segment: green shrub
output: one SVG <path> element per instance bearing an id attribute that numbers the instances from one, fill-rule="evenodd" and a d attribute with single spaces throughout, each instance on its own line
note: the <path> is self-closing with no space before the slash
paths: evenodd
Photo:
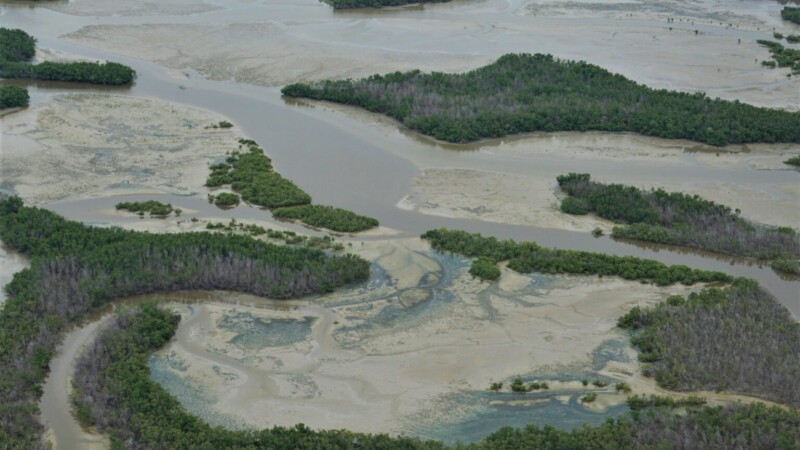
<path id="1" fill-rule="evenodd" d="M 577 215 L 586 215 L 589 211 L 585 202 L 575 197 L 569 196 L 562 200 L 560 207 L 561 211 L 568 214 Z"/>
<path id="2" fill-rule="evenodd" d="M 771 262 L 771 267 L 775 270 L 789 274 L 796 275 L 800 275 L 800 260 L 784 258 L 785 259 L 781 259 L 775 260 Z"/>
<path id="3" fill-rule="evenodd" d="M 472 276 L 489 281 L 494 281 L 500 278 L 501 272 L 496 262 L 489 258 L 481 257 L 474 261 L 471 266 L 469 272 Z"/>
<path id="4" fill-rule="evenodd" d="M 217 194 L 214 198 L 214 205 L 221 207 L 230 207 L 238 205 L 240 201 L 238 194 L 232 193 L 222 192 L 224 193 Z"/>
<path id="5" fill-rule="evenodd" d="M 798 24 L 800 24 L 800 7 L 784 6 L 781 11 L 781 15 L 782 19 Z"/>
<path id="6" fill-rule="evenodd" d="M 23 107 L 28 106 L 29 102 L 29 95 L 27 89 L 21 87 L 10 85 L 5 86 L 0 86 L 0 109 Z"/>

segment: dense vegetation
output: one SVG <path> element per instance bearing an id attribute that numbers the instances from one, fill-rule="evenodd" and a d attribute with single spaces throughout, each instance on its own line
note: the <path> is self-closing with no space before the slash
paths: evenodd
<path id="1" fill-rule="evenodd" d="M 797 156 L 790 157 L 788 160 L 784 161 L 784 163 L 789 165 L 800 166 L 800 155 L 795 155 Z"/>
<path id="2" fill-rule="evenodd" d="M 210 194 L 208 195 L 209 201 L 214 203 L 215 205 L 223 208 L 237 206 L 240 202 L 239 195 L 232 193 L 224 192 L 216 195 Z"/>
<path id="3" fill-rule="evenodd" d="M 114 85 L 121 85 L 131 83 L 136 75 L 135 71 L 129 67 L 121 64 L 110 62 L 101 63 L 91 62 L 45 62 L 34 64 L 30 62 L 35 54 L 35 39 L 22 30 L 16 29 L 0 28 L 0 73 L 0 78 L 18 78 Z"/>
<path id="4" fill-rule="evenodd" d="M 794 275 L 800 275 L 800 260 L 794 259 L 785 258 L 781 259 L 778 259 L 771 262 L 770 266 L 777 271 L 786 273 Z"/>
<path id="5" fill-rule="evenodd" d="M 791 68 L 793 74 L 800 74 L 800 50 L 786 48 L 778 42 L 765 40 L 757 40 L 758 43 L 768 48 L 773 60 L 771 61 L 762 61 L 762 65 L 773 68 L 776 67 L 787 67 Z"/>
<path id="6" fill-rule="evenodd" d="M 626 403 L 633 410 L 639 410 L 649 408 L 671 408 L 669 409 L 696 406 L 700 406 L 706 404 L 706 399 L 696 396 L 690 396 L 676 400 L 671 397 L 652 395 L 648 396 L 644 395 L 634 395 L 627 398 Z"/>
<path id="7" fill-rule="evenodd" d="M 152 449 L 254 449 L 376 449 L 388 450 L 445 449 L 441 443 L 410 438 L 355 433 L 344 430 L 313 431 L 301 424 L 291 428 L 276 427 L 271 429 L 232 431 L 208 425 L 185 411 L 174 397 L 150 379 L 147 361 L 149 352 L 164 345 L 176 331 L 177 317 L 146 303 L 132 312 L 119 314 L 110 326 L 78 361 L 75 384 L 78 395 L 74 397 L 79 417 L 111 435 L 113 448 Z M 452 447 L 459 450 L 574 449 L 611 449 L 772 448 L 795 449 L 800 441 L 800 413 L 757 404 L 710 408 L 687 405 L 687 412 L 679 416 L 663 409 L 645 409 L 593 427 L 586 426 L 570 431 L 530 425 L 522 429 L 503 428 L 479 442 Z"/>
<path id="8" fill-rule="evenodd" d="M 613 237 L 642 240 L 664 244 L 679 245 L 697 248 L 734 255 L 761 258 L 800 258 L 800 237 L 793 229 L 784 227 L 770 227 L 745 220 L 725 206 L 701 198 L 680 193 L 669 193 L 661 189 L 648 191 L 619 184 L 605 184 L 592 181 L 589 174 L 571 174 L 556 177 L 560 188 L 570 196 L 562 204 L 562 211 L 569 212 L 576 211 L 575 207 L 564 208 L 566 202 L 579 203 L 583 211 L 590 211 L 603 218 L 628 225 L 614 228 Z"/>
<path id="9" fill-rule="evenodd" d="M 149 201 L 137 202 L 120 202 L 115 205 L 115 209 L 119 210 L 123 210 L 139 214 L 140 216 L 147 214 L 154 216 L 164 217 L 174 212 L 180 211 L 174 209 L 171 204 L 161 202 L 154 200 L 147 200 Z"/>
<path id="10" fill-rule="evenodd" d="M 206 182 L 207 187 L 217 187 L 230 185 L 233 190 L 240 193 L 243 199 L 250 203 L 271 209 L 275 218 L 290 220 L 298 220 L 313 227 L 319 227 L 341 232 L 353 232 L 362 231 L 378 226 L 379 222 L 373 218 L 359 215 L 350 211 L 325 205 L 311 205 L 311 198 L 308 194 L 274 170 L 272 163 L 255 141 L 240 139 L 240 149 L 246 146 L 246 151 L 238 150 L 231 153 L 224 162 L 210 166 L 211 172 Z M 209 200 L 220 206 L 233 206 L 238 204 L 238 194 L 225 193 L 214 196 L 209 194 Z"/>
<path id="11" fill-rule="evenodd" d="M 781 12 L 781 18 L 783 19 L 800 25 L 800 7 L 796 7 L 784 6 Z"/>
<path id="12" fill-rule="evenodd" d="M 738 279 L 728 288 L 710 288 L 686 297 L 672 296 L 653 308 L 634 308 L 619 319 L 618 326 L 635 331 L 632 342 L 641 352 L 639 359 L 650 364 L 644 373 L 654 376 L 659 385 L 669 389 L 686 391 L 707 390 L 722 390 L 756 396 L 800 408 L 800 386 L 796 383 L 800 375 L 800 324 L 794 321 L 789 312 L 753 280 Z"/>
<path id="13" fill-rule="evenodd" d="M 476 258 L 470 273 L 481 278 L 486 271 L 485 266 L 507 260 L 509 269 L 522 273 L 538 272 L 556 274 L 560 273 L 607 276 L 619 276 L 625 279 L 647 281 L 662 285 L 667 285 L 678 282 L 689 285 L 699 282 L 732 281 L 732 277 L 720 272 L 699 270 L 680 265 L 669 266 L 656 261 L 627 256 L 622 257 L 582 251 L 551 249 L 543 248 L 532 242 L 515 242 L 511 240 L 500 241 L 493 237 L 485 237 L 476 233 L 443 229 L 427 231 L 421 238 L 428 240 L 434 249 Z M 490 272 L 486 279 L 496 279 L 500 272 Z"/>
<path id="14" fill-rule="evenodd" d="M 282 93 L 288 96 L 325 100 L 354 105 L 395 118 L 413 130 L 449 142 L 464 142 L 534 131 L 586 131 L 591 130 L 615 132 L 630 131 L 657 137 L 689 139 L 719 146 L 735 143 L 760 142 L 800 142 L 800 113 L 762 108 L 740 103 L 708 98 L 701 93 L 694 94 L 652 89 L 585 62 L 559 60 L 549 55 L 508 54 L 489 65 L 463 74 L 423 73 L 416 71 L 373 76 L 358 80 L 325 81 L 309 84 L 298 83 L 284 87 Z"/>
<path id="15" fill-rule="evenodd" d="M 253 141 L 241 140 L 239 145 L 247 145 L 247 151 L 235 151 L 227 157 L 226 162 L 211 166 L 211 173 L 206 182 L 206 186 L 215 187 L 230 185 L 236 192 L 240 192 L 245 201 L 256 205 L 272 208 L 309 204 L 312 198 L 292 182 L 284 178 L 274 170 L 270 159 L 264 154 L 263 150 Z"/>
<path id="16" fill-rule="evenodd" d="M 298 220 L 311 226 L 325 228 L 342 232 L 357 232 L 366 230 L 379 226 L 379 221 L 373 218 L 359 215 L 347 210 L 321 205 L 305 205 L 299 206 L 280 208 L 273 211 L 273 216 L 280 219 L 293 220 Z"/>
<path id="17" fill-rule="evenodd" d="M 8 85 L 6 86 L 0 86 L 0 109 L 20 107 L 26 107 L 29 103 L 29 95 L 26 89 L 16 86 Z"/>
<path id="18" fill-rule="evenodd" d="M 440 3 L 450 1 L 448 0 L 325 0 L 335 9 L 369 8 L 377 8 L 391 6 L 400 6 L 408 4 L 425 3 Z"/>
<path id="19" fill-rule="evenodd" d="M 0 313 L 0 378 L 0 448 L 41 448 L 37 401 L 52 354 L 64 330 L 86 314 L 117 298 L 162 291 L 227 289 L 275 298 L 291 298 L 329 291 L 339 286 L 364 280 L 369 277 L 369 263 L 353 255 L 329 256 L 322 251 L 269 244 L 246 236 L 214 233 L 153 234 L 110 228 L 97 228 L 66 220 L 49 211 L 25 206 L 19 198 L 0 199 L 0 239 L 9 247 L 32 258 L 30 267 L 17 273 L 5 288 L 8 297 Z"/>

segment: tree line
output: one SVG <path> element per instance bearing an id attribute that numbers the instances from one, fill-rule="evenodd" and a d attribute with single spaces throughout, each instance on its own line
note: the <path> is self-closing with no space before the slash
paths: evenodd
<path id="1" fill-rule="evenodd" d="M 458 143 L 535 131 L 582 131 L 631 132 L 671 139 L 688 139 L 717 146 L 754 142 L 800 142 L 800 113 L 758 107 L 741 103 L 709 98 L 700 92 L 694 94 L 650 88 L 586 62 L 559 60 L 550 55 L 506 54 L 492 64 L 460 74 L 410 72 L 371 76 L 366 78 L 291 84 L 282 89 L 283 95 L 330 101 L 357 106 L 392 117 L 414 130 L 441 140 Z"/>
<path id="2" fill-rule="evenodd" d="M 629 280 L 636 280 L 650 282 L 660 285 L 667 285 L 680 282 L 688 286 L 700 282 L 730 282 L 733 278 L 721 272 L 693 269 L 683 265 L 668 266 L 660 262 L 628 256 L 617 256 L 581 251 L 543 248 L 533 242 L 516 242 L 512 240 L 498 240 L 493 237 L 485 237 L 480 234 L 440 228 L 423 233 L 422 238 L 428 240 L 435 250 L 448 252 L 475 259 L 469 273 L 477 277 L 492 280 L 499 278 L 500 272 L 496 266 L 499 261 L 508 261 L 507 267 L 521 273 L 538 272 L 552 274 L 576 274 L 583 275 L 616 276 Z"/>
<path id="3" fill-rule="evenodd" d="M 796 410 L 785 410 L 760 404 L 707 407 L 696 401 L 681 402 L 686 409 L 685 414 L 676 414 L 669 409 L 679 405 L 654 399 L 642 399 L 636 403 L 637 411 L 595 426 L 585 426 L 568 431 L 533 424 L 522 428 L 504 427 L 478 442 L 449 447 L 439 442 L 399 436 L 357 433 L 344 430 L 312 430 L 303 424 L 259 430 L 231 430 L 211 426 L 185 411 L 176 398 L 149 377 L 148 358 L 151 352 L 162 347 L 175 333 L 180 318 L 147 302 L 131 311 L 118 313 L 111 324 L 78 360 L 74 384 L 76 389 L 75 404 L 78 416 L 85 424 L 95 426 L 110 435 L 113 448 L 148 449 L 280 449 L 425 450 L 568 449 L 607 449 L 780 448 L 793 449 L 800 440 L 800 413 Z"/>
<path id="4" fill-rule="evenodd" d="M 796 381 L 800 375 L 800 327 L 787 310 L 753 280 L 737 279 L 730 287 L 705 289 L 688 297 L 672 296 L 652 308 L 635 307 L 618 320 L 618 326 L 634 331 L 631 341 L 640 351 L 639 359 L 648 364 L 644 371 L 646 375 L 654 376 L 659 385 L 668 389 L 685 391 L 720 390 L 760 397 L 797 408 L 800 404 L 800 388 Z"/>
<path id="5" fill-rule="evenodd" d="M 800 236 L 790 227 L 773 227 L 752 222 L 742 218 L 728 207 L 699 197 L 658 189 L 649 191 L 620 184 L 606 184 L 592 181 L 589 174 L 570 173 L 556 177 L 559 187 L 570 196 L 562 201 L 561 210 L 570 214 L 585 214 L 592 212 L 603 218 L 626 225 L 612 229 L 614 237 L 685 246 L 734 255 L 766 259 L 791 260 L 800 258 Z"/>
<path id="6" fill-rule="evenodd" d="M 130 67 L 115 62 L 45 62 L 34 64 L 31 61 L 35 54 L 36 39 L 21 29 L 0 28 L 0 78 L 17 78 L 113 85 L 123 85 L 131 83 L 136 78 L 136 72 Z"/>
<path id="7" fill-rule="evenodd" d="M 239 139 L 240 149 L 232 152 L 224 162 L 210 166 L 210 174 L 206 181 L 206 187 L 218 187 L 230 185 L 232 190 L 240 194 L 242 199 L 250 203 L 271 209 L 274 217 L 289 220 L 297 220 L 314 227 L 320 227 L 340 232 L 355 232 L 367 230 L 379 225 L 378 220 L 346 210 L 329 206 L 311 204 L 311 196 L 289 180 L 283 177 L 274 169 L 270 158 L 265 155 L 263 150 L 255 141 L 247 139 Z M 221 206 L 235 206 L 238 202 L 238 194 L 225 193 L 208 196 L 210 200 Z M 219 201 L 221 196 L 225 196 L 226 200 L 222 205 Z"/>
<path id="8" fill-rule="evenodd" d="M 31 266 L 17 273 L 5 287 L 7 299 L 0 313 L 0 364 L 5 370 L 0 371 L 0 448 L 42 448 L 42 426 L 38 420 L 38 398 L 55 348 L 62 337 L 63 331 L 89 313 L 118 298 L 156 292 L 186 290 L 233 290 L 277 299 L 292 298 L 328 292 L 338 287 L 366 280 L 369 276 L 370 263 L 353 255 L 331 256 L 319 250 L 273 245 L 246 236 L 215 233 L 154 234 L 111 228 L 98 228 L 67 220 L 47 210 L 25 206 L 18 197 L 0 199 L 0 239 L 10 248 L 31 257 Z"/>

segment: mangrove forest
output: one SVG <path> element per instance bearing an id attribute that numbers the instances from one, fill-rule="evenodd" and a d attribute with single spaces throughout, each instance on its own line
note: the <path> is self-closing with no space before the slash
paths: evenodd
<path id="1" fill-rule="evenodd" d="M 569 196 L 561 202 L 562 211 L 571 214 L 581 214 L 594 213 L 598 216 L 624 225 L 613 228 L 613 237 L 690 247 L 738 256 L 780 260 L 800 258 L 800 236 L 790 227 L 772 227 L 752 222 L 740 217 L 738 211 L 733 211 L 728 207 L 699 197 L 676 192 L 667 192 L 662 189 L 646 190 L 619 184 L 606 184 L 592 181 L 589 174 L 570 173 L 556 177 L 559 187 Z"/>
<path id="2" fill-rule="evenodd" d="M 716 146 L 745 143 L 800 143 L 800 113 L 757 107 L 735 101 L 712 99 L 701 93 L 688 93 L 650 88 L 586 62 L 563 60 L 544 54 L 506 54 L 492 64 L 464 73 L 423 73 L 419 70 L 371 76 L 363 79 L 290 84 L 282 89 L 285 96 L 329 101 L 357 106 L 392 117 L 411 129 L 444 141 L 460 143 L 527 132 L 581 131 L 632 132 L 663 138 L 692 140 Z"/>
<path id="3" fill-rule="evenodd" d="M 31 258 L 30 267 L 14 274 L 13 280 L 4 287 L 8 298 L 0 312 L 0 367 L 14 369 L 0 371 L 0 448 L 43 449 L 42 437 L 43 427 L 39 421 L 38 401 L 53 353 L 65 330 L 88 314 L 119 298 L 149 293 L 188 290 L 231 290 L 278 299 L 294 298 L 328 292 L 338 287 L 366 280 L 369 276 L 369 262 L 353 255 L 331 256 L 319 250 L 270 244 L 247 236 L 218 233 L 153 234 L 112 228 L 98 228 L 67 220 L 47 210 L 25 206 L 18 197 L 0 198 L 0 240 L 11 249 Z"/>

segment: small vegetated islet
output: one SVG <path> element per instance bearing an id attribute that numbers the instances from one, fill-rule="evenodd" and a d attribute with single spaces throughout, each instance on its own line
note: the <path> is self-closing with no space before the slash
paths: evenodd
<path id="1" fill-rule="evenodd" d="M 165 217 L 178 210 L 174 209 L 171 204 L 161 202 L 154 200 L 147 200 L 149 201 L 137 202 L 121 202 L 116 204 L 115 207 L 118 210 L 124 210 L 141 215 L 148 214 L 152 216 Z"/>
<path id="2" fill-rule="evenodd" d="M 325 205 L 304 205 L 300 206 L 286 207 L 275 209 L 273 213 L 274 218 L 289 220 L 298 220 L 311 226 L 325 228 L 341 232 L 357 232 L 366 230 L 379 226 L 379 221 L 373 218 L 359 215 L 350 211 Z"/>
<path id="3" fill-rule="evenodd" d="M 565 202 L 578 203 L 587 211 L 609 220 L 626 225 L 613 228 L 612 236 L 622 238 L 698 248 L 727 254 L 765 259 L 794 259 L 800 257 L 800 237 L 793 229 L 785 227 L 772 227 L 754 223 L 740 217 L 728 207 L 695 196 L 665 191 L 661 189 L 647 191 L 635 187 L 618 184 L 607 184 L 591 181 L 589 174 L 571 174 L 556 177 L 560 188 L 569 195 L 562 203 L 562 211 L 569 212 L 573 207 L 564 208 Z"/>
<path id="4" fill-rule="evenodd" d="M 762 61 L 762 65 L 772 68 L 779 67 L 787 67 L 791 68 L 792 74 L 800 74 L 800 50 L 785 47 L 777 41 L 759 40 L 757 42 L 761 45 L 767 47 L 772 57 L 772 60 L 766 60 Z M 794 42 L 794 36 L 787 37 L 787 41 Z"/>
<path id="5" fill-rule="evenodd" d="M 800 142 L 800 113 L 757 107 L 741 103 L 709 98 L 700 92 L 693 94 L 650 88 L 586 62 L 559 60 L 550 55 L 506 54 L 490 65 L 461 74 L 409 72 L 375 75 L 359 80 L 329 80 L 309 84 L 301 83 L 284 86 L 282 93 L 288 96 L 330 101 L 357 106 L 395 118 L 411 129 L 444 141 L 460 143 L 527 132 L 580 131 L 631 132 L 671 139 L 688 139 L 717 146 L 753 142 Z"/>

